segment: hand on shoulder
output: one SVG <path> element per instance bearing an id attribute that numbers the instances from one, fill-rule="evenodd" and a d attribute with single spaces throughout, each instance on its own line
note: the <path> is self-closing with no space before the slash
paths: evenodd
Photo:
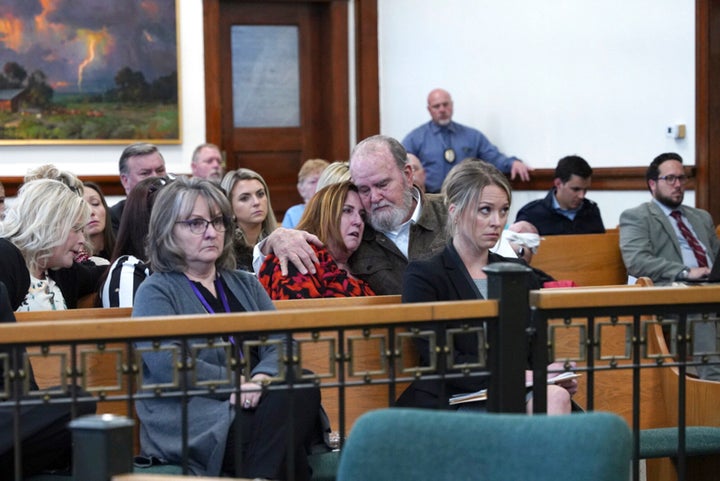
<path id="1" fill-rule="evenodd" d="M 302 274 L 312 273 L 316 272 L 315 265 L 318 261 L 316 254 L 310 244 L 313 244 L 319 247 L 323 246 L 322 242 L 314 235 L 302 230 L 290 229 L 279 227 L 270 234 L 265 240 L 262 251 L 266 255 L 272 252 L 278 258 L 283 276 L 288 275 L 288 262 L 292 263 Z"/>

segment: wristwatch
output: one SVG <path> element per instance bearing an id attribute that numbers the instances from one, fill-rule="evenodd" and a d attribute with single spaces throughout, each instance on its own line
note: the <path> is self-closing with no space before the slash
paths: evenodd
<path id="1" fill-rule="evenodd" d="M 690 271 L 690 268 L 685 267 L 685 268 L 676 275 L 675 280 L 678 281 L 684 281 L 688 279 Z"/>

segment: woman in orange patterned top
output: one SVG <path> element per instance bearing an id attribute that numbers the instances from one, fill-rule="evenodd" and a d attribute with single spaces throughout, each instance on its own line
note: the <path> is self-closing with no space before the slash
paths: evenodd
<path id="1" fill-rule="evenodd" d="M 375 295 L 367 283 L 352 276 L 347 267 L 347 261 L 359 246 L 363 238 L 365 213 L 355 186 L 348 181 L 330 185 L 318 191 L 310 200 L 296 228 L 316 235 L 324 244 L 323 248 L 314 247 L 319 260 L 315 274 L 301 274 L 291 265 L 287 276 L 282 275 L 278 259 L 272 254 L 266 258 L 258 275 L 260 281 L 273 300 L 288 299 L 330 297 L 342 297 Z"/>

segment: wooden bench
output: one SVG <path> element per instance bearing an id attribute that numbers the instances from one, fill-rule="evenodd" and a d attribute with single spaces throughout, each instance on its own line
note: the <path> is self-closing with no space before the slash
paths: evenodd
<path id="1" fill-rule="evenodd" d="M 361 325 L 370 330 L 378 323 L 389 322 L 415 322 L 419 320 L 467 318 L 469 312 L 478 317 L 492 317 L 498 314 L 498 304 L 494 301 L 459 301 L 444 303 L 397 305 L 393 302 L 386 305 L 365 306 L 359 305 L 344 308 L 286 309 L 275 312 L 209 316 L 175 316 L 170 323 L 164 318 L 120 319 L 90 323 L 86 321 L 45 322 L 27 323 L 23 326 L 3 326 L 3 337 L 8 342 L 47 342 L 71 339 L 120 339 L 137 335 L 139 325 L 143 334 L 149 337 L 182 333 L 188 335 L 203 334 L 210 329 L 233 330 L 240 322 L 249 329 L 282 329 L 287 327 L 317 329 L 344 327 L 349 331 L 357 328 Z M 548 290 L 532 292 L 533 305 L 544 309 L 563 308 L 589 308 L 620 305 L 661 305 L 682 298 L 684 303 L 707 303 L 710 298 L 716 298 L 717 288 L 712 295 L 704 294 L 705 288 L 684 289 L 672 288 L 638 289 L 625 287 L 611 288 L 592 288 Z M 661 369 L 648 369 L 643 373 L 641 390 L 648 391 L 649 399 L 641 392 L 641 429 L 662 427 L 661 421 L 651 421 L 647 410 L 656 408 L 661 412 L 665 406 L 658 402 L 658 388 L 647 389 L 654 384 L 645 385 L 654 373 L 659 373 Z M 617 412 L 617 392 L 625 387 L 630 389 L 631 383 L 626 379 L 609 383 L 606 392 L 598 391 L 595 406 L 595 410 L 606 409 L 599 404 L 603 396 L 614 406 L 608 409 Z M 20 327 L 37 327 L 20 335 L 13 329 Z M 386 396 L 382 405 L 386 406 L 388 402 Z M 348 393 L 357 388 L 347 388 Z"/>
<path id="2" fill-rule="evenodd" d="M 131 317 L 132 308 L 84 308 L 56 311 L 15 312 L 17 322 L 50 321 L 75 320 L 86 320 L 113 319 Z M 364 306 L 400 303 L 400 295 L 389 295 L 385 296 L 347 297 L 286 300 L 272 301 L 277 310 L 296 309 L 325 308 L 335 308 L 355 306 Z"/>
<path id="3" fill-rule="evenodd" d="M 632 370 L 618 369 L 594 373 L 594 387 L 593 410 L 613 412 L 621 416 L 632 426 L 633 418 L 632 399 L 633 395 Z M 585 299 L 592 299 L 596 307 L 610 305 L 617 300 L 623 298 L 629 292 L 646 285 L 644 277 L 642 282 L 635 285 L 627 285 L 544 290 L 531 293 L 531 305 L 546 308 L 553 306 L 564 306 L 571 302 L 577 302 L 579 307 L 589 304 Z M 640 397 L 641 412 L 640 429 L 663 427 L 667 425 L 664 408 L 657 402 L 657 394 L 660 390 L 660 376 L 656 369 L 643 370 Z M 551 319 L 548 324 L 555 336 L 554 343 L 554 352 L 557 358 L 570 357 L 578 352 L 577 330 L 566 326 L 568 319 Z M 601 329 L 603 354 L 621 357 L 624 353 L 627 342 L 625 328 L 621 323 L 616 327 L 610 326 L 610 320 L 601 318 L 596 320 L 607 324 Z M 573 399 L 582 407 L 589 406 L 585 387 L 587 380 L 579 379 L 580 388 Z M 573 324 L 583 323 L 584 319 L 569 319 Z M 586 367 L 588 362 L 577 362 L 578 367 Z M 620 323 L 632 321 L 628 319 L 619 319 Z M 627 362 L 619 361 L 619 366 Z"/>
<path id="4" fill-rule="evenodd" d="M 621 254 L 619 246 L 619 234 L 617 230 L 611 230 L 603 234 L 567 235 L 545 236 L 541 242 L 537 252 L 533 257 L 531 265 L 546 272 L 558 280 L 572 280 L 579 286 L 599 286 L 627 284 L 627 272 Z"/>
<path id="5" fill-rule="evenodd" d="M 686 437 L 686 445 L 688 456 L 693 456 L 688 459 L 686 479 L 697 480 L 708 480 L 717 479 L 717 474 L 720 470 L 720 456 L 716 453 L 720 444 L 720 410 L 717 405 L 720 398 L 720 382 L 703 380 L 685 375 L 685 422 L 688 427 Z M 666 418 L 671 425 L 678 425 L 680 372 L 676 365 L 658 369 L 660 378 Z M 661 324 L 653 324 L 650 328 L 648 341 L 650 352 L 662 356 L 665 362 L 671 363 L 676 360 L 668 347 Z M 658 480 L 675 480 L 675 465 L 668 459 L 663 459 L 657 463 Z M 664 432 L 657 432 L 659 438 L 667 438 L 663 444 L 658 443 L 658 454 L 664 454 L 676 447 L 676 439 L 671 436 L 662 436 Z"/>
<path id="6" fill-rule="evenodd" d="M 131 314 L 131 308 L 86 308 L 72 310 L 56 311 L 18 312 L 16 316 L 17 322 L 59 322 L 78 321 L 95 322 L 106 319 L 119 319 L 128 318 Z M 347 307 L 361 307 L 400 304 L 400 295 L 380 296 L 288 300 L 274 301 L 276 308 L 281 311 L 293 310 L 326 309 L 332 310 Z M 360 415 L 369 410 L 388 405 L 388 392 L 386 387 L 374 384 L 348 390 L 345 403 L 348 430 Z M 86 388 L 115 385 L 118 377 L 118 367 L 113 349 L 125 349 L 125 345 L 112 343 L 103 347 L 112 354 L 86 355 L 86 364 L 88 372 Z M 43 358 L 37 349 L 32 349 L 28 351 L 33 355 L 33 366 L 36 379 L 41 389 L 61 384 L 59 358 Z M 316 372 L 325 372 L 328 368 L 329 354 L 324 344 L 317 344 L 317 349 L 312 349 L 314 343 L 304 343 L 310 336 L 302 335 L 296 338 L 303 346 L 303 367 Z M 378 343 L 355 340 L 353 344 L 354 365 L 360 370 L 378 370 Z M 323 403 L 333 428 L 338 430 L 339 422 L 339 405 L 337 389 L 322 389 Z M 135 413 L 128 413 L 127 403 L 120 401 L 101 401 L 98 405 L 98 412 L 131 416 Z M 364 335 L 361 330 L 346 330 L 346 338 L 360 338 Z M 404 350 L 404 356 L 413 362 L 414 352 L 408 344 Z M 407 384 L 399 384 L 398 396 Z M 127 394 L 127 387 L 123 382 L 123 392 Z M 86 345 L 87 349 L 95 349 L 95 346 Z"/>
<path id="7" fill-rule="evenodd" d="M 640 427 L 640 457 L 647 460 L 647 480 L 674 481 L 676 477 L 675 467 L 669 458 L 678 454 L 678 367 L 646 367 L 641 370 L 639 423 Z M 686 445 L 687 463 L 686 480 L 715 480 L 720 467 L 720 416 L 717 409 L 717 401 L 720 397 L 720 383 L 688 378 L 686 393 Z M 718 287 L 660 287 L 648 289 L 603 288 L 543 290 L 531 293 L 531 304 L 545 309 L 568 308 L 583 309 L 614 305 L 636 305 L 701 304 L 714 301 L 720 294 Z M 602 380 L 596 376 L 595 410 L 611 410 L 624 416 L 632 424 L 632 371 L 609 370 L 601 374 L 609 378 Z M 660 325 L 651 323 L 648 327 L 647 339 L 641 334 L 640 342 L 644 342 L 650 355 L 661 355 L 666 362 L 672 361 Z M 610 332 L 603 339 L 603 344 L 609 342 L 611 352 L 616 343 L 621 354 L 625 341 L 622 328 L 615 333 Z M 604 396 L 612 396 L 611 406 L 605 404 Z M 650 358 L 642 363 L 653 365 L 659 362 Z M 654 316 L 643 316 L 643 320 L 654 321 Z M 578 340 L 574 339 L 560 344 L 573 344 Z M 625 406 L 625 412 L 617 412 L 620 406 Z M 639 283 L 647 284 L 648 280 L 641 278 Z M 627 321 L 620 317 L 619 323 Z"/>

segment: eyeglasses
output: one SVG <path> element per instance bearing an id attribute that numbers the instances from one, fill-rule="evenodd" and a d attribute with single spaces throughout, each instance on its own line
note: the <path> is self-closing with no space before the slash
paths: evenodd
<path id="1" fill-rule="evenodd" d="M 226 231 L 226 222 L 224 216 L 219 216 L 211 220 L 207 220 L 203 218 L 195 218 L 182 221 L 177 221 L 176 224 L 182 224 L 188 227 L 193 234 L 198 235 L 204 234 L 207 230 L 209 225 L 212 225 L 215 231 L 219 233 L 222 233 Z"/>
<path id="2" fill-rule="evenodd" d="M 663 180 L 669 184 L 673 184 L 677 181 L 679 181 L 681 185 L 685 185 L 688 182 L 689 178 L 688 176 L 683 174 L 678 176 L 674 175 L 667 175 L 658 177 L 659 180 Z"/>

